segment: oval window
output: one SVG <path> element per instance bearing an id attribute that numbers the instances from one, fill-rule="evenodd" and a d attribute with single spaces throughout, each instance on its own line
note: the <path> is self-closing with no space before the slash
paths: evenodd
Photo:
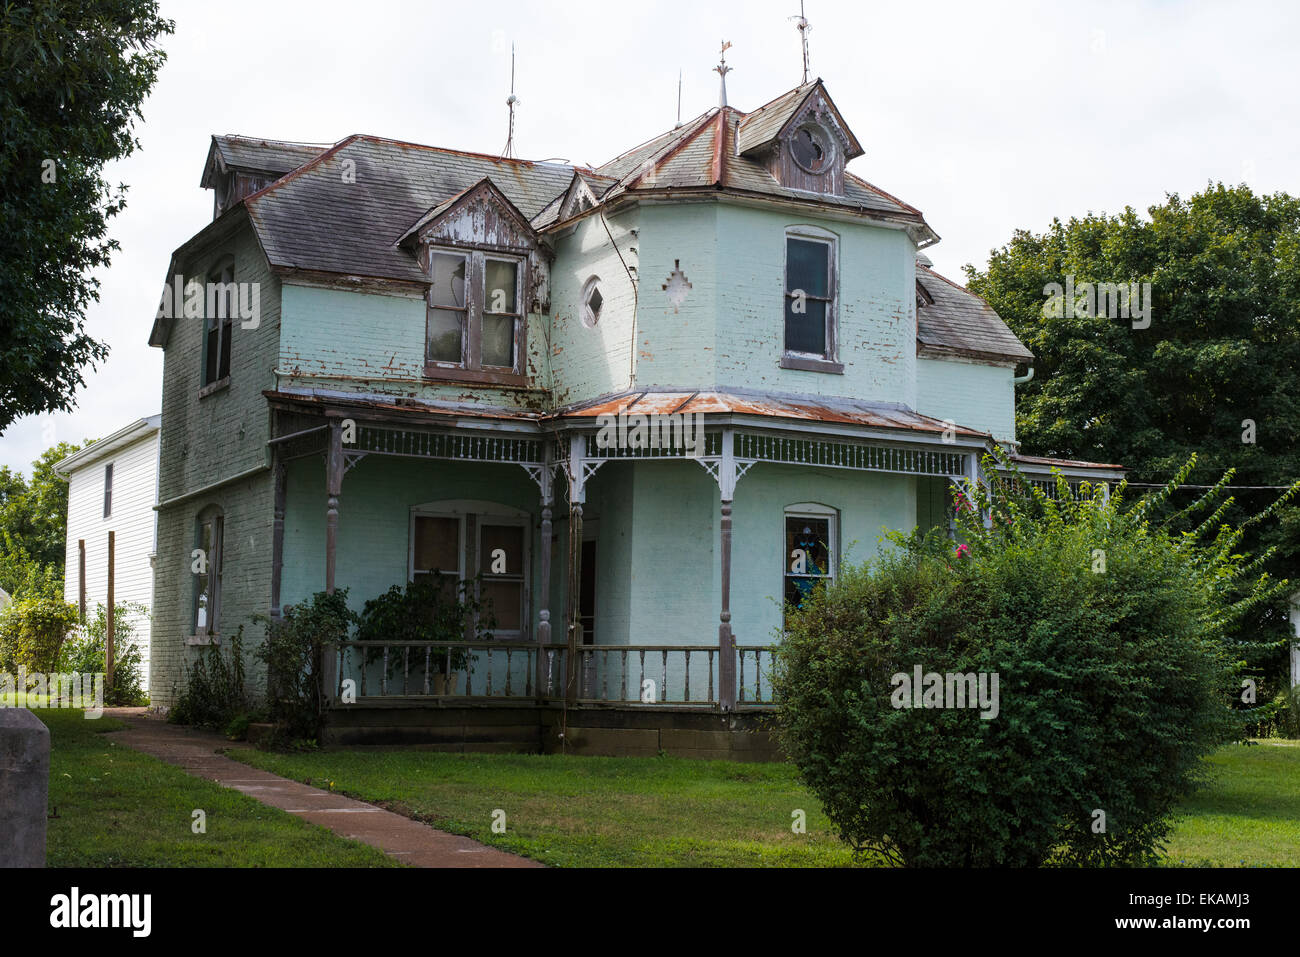
<path id="1" fill-rule="evenodd" d="M 829 139 L 820 127 L 813 125 L 807 125 L 796 130 L 791 140 L 791 152 L 797 164 L 807 172 L 818 174 L 825 172 L 829 166 L 832 155 L 832 149 Z"/>

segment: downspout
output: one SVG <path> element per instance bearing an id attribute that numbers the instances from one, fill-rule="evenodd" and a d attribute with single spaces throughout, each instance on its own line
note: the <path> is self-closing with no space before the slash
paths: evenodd
<path id="1" fill-rule="evenodd" d="M 1012 380 L 1013 387 L 1017 385 L 1024 384 L 1033 379 L 1034 375 L 1034 367 L 1030 366 L 1027 373 L 1023 376 L 1015 376 Z"/>
<path id="2" fill-rule="evenodd" d="M 632 321 L 632 331 L 630 349 L 629 390 L 635 385 L 637 344 L 638 284 L 626 262 L 613 236 L 602 207 L 597 210 L 610 242 L 625 270 L 632 288 L 634 303 Z"/>

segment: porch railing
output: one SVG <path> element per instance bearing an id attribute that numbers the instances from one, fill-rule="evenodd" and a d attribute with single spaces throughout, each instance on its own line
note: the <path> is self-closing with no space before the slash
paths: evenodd
<path id="1" fill-rule="evenodd" d="M 564 643 L 507 642 L 351 641 L 335 646 L 330 683 L 335 703 L 401 699 L 477 702 L 506 699 L 557 702 L 565 701 L 569 651 Z M 577 650 L 571 701 L 580 705 L 718 707 L 720 649 L 715 645 L 582 645 Z M 773 705 L 770 672 L 776 658 L 772 646 L 737 646 L 737 707 L 762 708 Z"/>

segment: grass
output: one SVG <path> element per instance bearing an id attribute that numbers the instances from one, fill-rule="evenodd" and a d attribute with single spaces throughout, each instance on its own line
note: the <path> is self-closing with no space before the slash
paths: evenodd
<path id="1" fill-rule="evenodd" d="M 796 782 L 793 767 L 781 763 L 745 764 L 674 758 L 612 758 L 547 755 L 479 754 L 461 755 L 422 751 L 346 751 L 282 754 L 240 750 L 231 756 L 290 778 L 319 785 L 333 780 L 335 790 L 384 806 L 444 829 L 557 866 L 849 866 L 853 862 L 814 798 Z M 491 827 L 494 810 L 506 812 L 506 833 L 493 834 Z M 806 834 L 792 832 L 792 811 L 806 812 Z"/>
<path id="2" fill-rule="evenodd" d="M 378 849 L 337 837 L 329 831 L 231 790 L 114 742 L 105 732 L 126 729 L 126 724 L 108 717 L 87 721 L 78 709 L 35 710 L 51 732 L 50 818 L 47 833 L 47 865 L 53 867 L 357 867 L 398 866 Z M 197 808 L 206 812 L 206 834 L 192 833 L 192 812 Z"/>
<path id="3" fill-rule="evenodd" d="M 669 758 L 598 758 L 551 755 L 447 754 L 434 752 L 369 750 L 283 754 L 239 750 L 230 756 L 281 775 L 317 785 L 333 782 L 335 790 L 390 808 L 449 831 L 557 866 L 854 866 L 850 853 L 839 841 L 815 798 L 797 783 L 793 767 L 785 764 L 741 764 Z M 1229 746 L 1210 759 L 1216 772 L 1213 783 L 1186 805 L 1165 863 L 1174 866 L 1300 865 L 1300 742 L 1266 742 L 1257 747 Z M 806 834 L 792 833 L 791 814 L 798 808 L 806 812 Z M 492 814 L 499 809 L 506 813 L 506 833 L 492 833 Z"/>
<path id="4" fill-rule="evenodd" d="M 1209 760 L 1217 773 L 1212 785 L 1184 803 L 1184 815 L 1167 850 L 1170 864 L 1193 866 L 1300 866 L 1300 741 L 1265 740 L 1257 746 L 1227 746 Z"/>

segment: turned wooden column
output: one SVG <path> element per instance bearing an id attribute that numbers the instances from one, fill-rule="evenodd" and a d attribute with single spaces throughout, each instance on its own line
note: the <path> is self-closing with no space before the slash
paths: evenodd
<path id="1" fill-rule="evenodd" d="M 332 418 L 329 424 L 329 446 L 327 454 L 326 486 L 327 496 L 326 524 L 325 589 L 327 593 L 333 594 L 335 590 L 337 542 L 341 488 L 344 471 L 344 457 L 342 445 L 342 421 L 338 418 Z"/>

